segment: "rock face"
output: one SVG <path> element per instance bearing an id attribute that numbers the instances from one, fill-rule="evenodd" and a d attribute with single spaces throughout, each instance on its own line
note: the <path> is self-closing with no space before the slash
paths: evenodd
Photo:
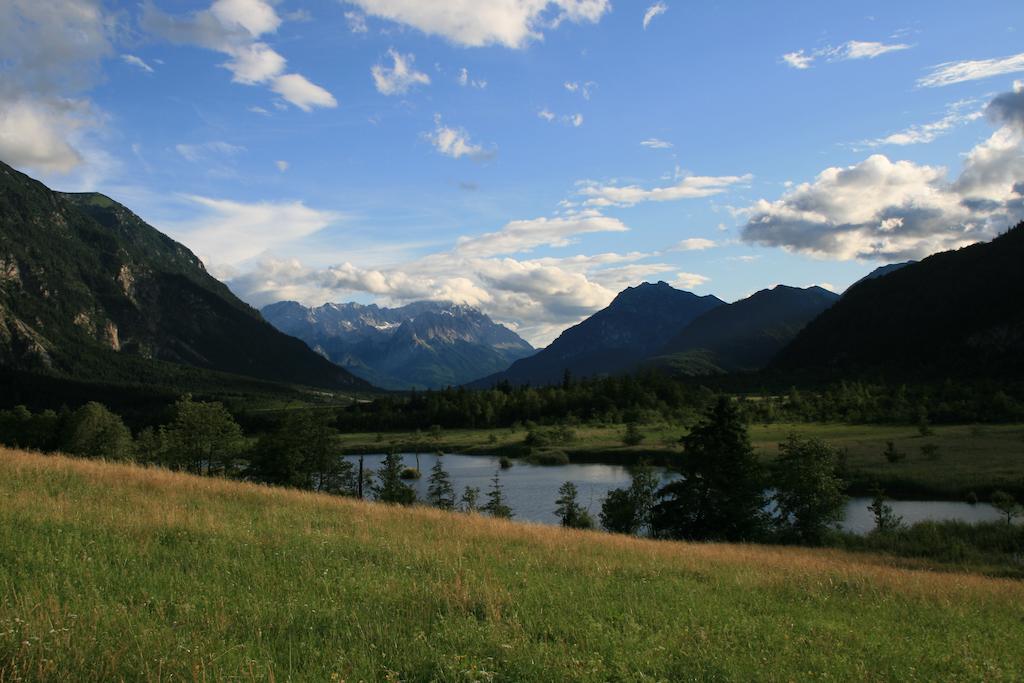
<path id="1" fill-rule="evenodd" d="M 145 383 L 161 381 L 175 372 L 152 360 L 280 382 L 332 388 L 366 387 L 365 383 L 320 356 L 299 341 L 277 331 L 254 310 L 207 273 L 199 259 L 184 246 L 151 227 L 125 207 L 103 195 L 58 193 L 0 162 L 0 370 L 49 372 L 78 380 Z"/>
<path id="2" fill-rule="evenodd" d="M 390 389 L 435 388 L 462 384 L 506 368 L 514 361 L 532 354 L 534 349 L 510 329 L 494 322 L 486 315 L 472 307 L 443 302 L 422 301 L 395 308 L 349 303 L 330 303 L 310 309 L 296 302 L 287 301 L 268 305 L 261 310 L 265 318 L 283 332 L 300 338 L 323 355 L 376 385 Z"/>
<path id="3" fill-rule="evenodd" d="M 646 283 L 621 291 L 609 306 L 565 331 L 547 347 L 533 356 L 516 362 L 506 371 L 479 380 L 473 385 L 485 387 L 506 381 L 516 385 L 529 384 L 540 385 L 561 382 L 567 370 L 574 377 L 590 377 L 622 373 L 633 370 L 639 362 L 651 356 L 699 315 L 725 304 L 715 296 L 700 296 L 674 288 L 664 282 L 654 284 Z"/>

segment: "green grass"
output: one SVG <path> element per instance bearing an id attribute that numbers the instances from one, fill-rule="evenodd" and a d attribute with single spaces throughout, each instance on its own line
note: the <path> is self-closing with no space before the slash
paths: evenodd
<path id="1" fill-rule="evenodd" d="M 984 499 L 995 489 L 1006 489 L 1024 497 L 1024 425 L 962 425 L 933 427 L 934 435 L 922 437 L 915 426 L 865 425 L 797 423 L 789 424 L 751 425 L 750 434 L 755 448 L 769 464 L 776 456 L 778 444 L 792 432 L 820 438 L 847 452 L 851 491 L 865 493 L 875 481 L 880 483 L 890 495 L 914 498 L 963 499 L 971 490 Z M 488 453 L 513 455 L 522 449 L 526 429 L 494 429 L 490 430 L 444 430 L 437 440 L 426 433 L 418 434 L 407 432 L 378 434 L 364 433 L 345 434 L 339 437 L 342 449 L 350 453 L 380 452 L 390 446 L 405 451 L 441 450 L 454 453 Z M 646 439 L 639 446 L 623 446 L 624 425 L 592 426 L 574 427 L 577 437 L 572 443 L 556 446 L 576 461 L 605 461 L 629 463 L 646 459 L 667 464 L 681 453 L 679 438 L 685 433 L 683 429 L 667 425 L 644 425 L 640 428 Z M 902 461 L 890 464 L 882 454 L 889 439 L 907 457 Z M 936 444 L 939 448 L 936 458 L 926 456 L 920 449 L 924 444 Z"/>
<path id="2" fill-rule="evenodd" d="M 979 576 L 897 568 L 878 556 L 788 548 L 656 542 L 417 509 L 410 510 L 122 465 L 0 450 L 0 681 L 217 680 L 589 681 L 778 680 L 1021 680 L 1024 675 L 1023 583 Z"/>

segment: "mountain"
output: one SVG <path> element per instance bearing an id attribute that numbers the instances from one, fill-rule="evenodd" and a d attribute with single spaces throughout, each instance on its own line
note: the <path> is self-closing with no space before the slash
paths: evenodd
<path id="1" fill-rule="evenodd" d="M 421 301 L 396 308 L 390 308 L 354 303 L 338 304 L 330 303 L 309 309 L 296 302 L 287 301 L 268 305 L 261 310 L 265 318 L 283 332 L 298 337 L 328 358 L 378 386 L 391 389 L 434 388 L 463 384 L 479 377 L 503 370 L 513 362 L 534 353 L 534 349 L 514 332 L 472 307 L 440 302 Z"/>
<path id="2" fill-rule="evenodd" d="M 675 289 L 663 281 L 656 284 L 646 283 L 621 291 L 609 306 L 565 331 L 547 347 L 530 357 L 515 362 L 508 370 L 473 382 L 474 386 L 488 387 L 504 380 L 516 385 L 529 384 L 539 385 L 561 382 L 567 369 L 575 377 L 585 377 L 615 374 L 632 370 L 637 363 L 655 353 L 699 315 L 724 304 L 715 296 L 701 296 Z"/>
<path id="3" fill-rule="evenodd" d="M 906 266 L 916 263 L 916 261 L 910 260 L 911 261 L 889 264 L 878 267 L 851 285 L 851 287 L 864 281 L 879 278 L 903 268 Z"/>
<path id="4" fill-rule="evenodd" d="M 652 361 L 656 365 L 672 368 L 683 374 L 703 374 L 756 370 L 763 367 L 812 320 L 829 308 L 840 298 L 837 294 L 816 286 L 804 289 L 780 285 L 770 289 L 765 289 L 737 302 L 717 307 L 699 316 L 662 348 L 658 357 Z"/>
<path id="5" fill-rule="evenodd" d="M 1024 222 L 988 243 L 979 243 L 953 251 L 939 253 L 878 278 L 863 281 L 850 288 L 835 305 L 808 325 L 778 356 L 772 367 L 782 372 L 802 371 L 815 376 L 853 376 L 861 374 L 914 378 L 979 377 L 1022 378 L 1024 371 Z"/>
<path id="6" fill-rule="evenodd" d="M 121 204 L 96 193 L 72 194 L 57 192 L 0 162 L 0 371 L 33 372 L 79 380 L 149 384 L 175 382 L 175 377 L 195 372 L 175 369 L 184 366 L 277 382 L 332 388 L 369 388 L 367 384 L 266 323 L 258 312 L 234 296 L 225 285 L 208 274 L 199 259 L 185 247 L 151 227 Z"/>

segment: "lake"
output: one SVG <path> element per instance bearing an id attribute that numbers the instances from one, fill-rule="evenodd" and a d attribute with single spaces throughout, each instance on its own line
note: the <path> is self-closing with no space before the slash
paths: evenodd
<path id="1" fill-rule="evenodd" d="M 629 486 L 631 479 L 628 468 L 617 465 L 584 463 L 555 466 L 538 466 L 514 460 L 511 469 L 500 470 L 500 479 L 507 503 L 512 509 L 517 520 L 553 524 L 560 523 L 554 512 L 558 488 L 567 481 L 573 482 L 579 491 L 578 502 L 588 509 L 596 522 L 603 499 L 611 489 Z M 426 499 L 430 470 L 440 456 L 458 497 L 466 486 L 480 488 L 480 504 L 484 503 L 496 470 L 500 469 L 499 458 L 494 456 L 419 454 L 419 464 L 423 477 L 405 482 L 415 489 L 420 499 Z M 920 521 L 957 520 L 969 522 L 999 521 L 1001 514 L 990 505 L 983 503 L 972 505 L 965 502 L 889 500 L 888 504 L 908 525 Z M 871 502 L 871 498 L 852 498 L 848 501 L 842 527 L 848 531 L 861 534 L 869 532 L 874 526 L 873 514 L 866 508 Z M 384 455 L 364 455 L 364 467 L 373 470 L 378 469 Z M 654 468 L 665 483 L 677 475 L 661 468 Z M 416 467 L 416 458 L 411 453 L 404 456 L 405 467 Z M 357 464 L 359 456 L 346 456 L 347 460 Z"/>

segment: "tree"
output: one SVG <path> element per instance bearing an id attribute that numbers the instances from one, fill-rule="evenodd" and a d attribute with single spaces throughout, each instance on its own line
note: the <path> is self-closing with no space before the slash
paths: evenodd
<path id="1" fill-rule="evenodd" d="M 167 464 L 174 468 L 185 468 L 196 473 L 213 473 L 215 462 L 225 474 L 244 445 L 242 430 L 228 410 L 220 402 L 195 402 L 187 393 L 176 402 L 174 410 L 174 419 L 167 429 Z"/>
<path id="2" fill-rule="evenodd" d="M 391 451 L 385 457 L 380 468 L 377 472 L 378 482 L 374 487 L 374 494 L 379 501 L 404 505 L 412 505 L 416 500 L 416 494 L 414 490 L 403 482 L 401 478 L 401 473 L 404 468 L 402 457 Z"/>
<path id="3" fill-rule="evenodd" d="M 555 513 L 560 519 L 562 526 L 571 528 L 586 529 L 593 528 L 593 521 L 588 511 L 577 503 L 578 490 L 575 484 L 567 481 L 558 490 L 559 496 L 556 500 L 556 508 Z"/>
<path id="4" fill-rule="evenodd" d="M 903 525 L 903 518 L 895 514 L 892 507 L 885 502 L 885 498 L 884 491 L 876 487 L 872 492 L 873 499 L 872 504 L 867 507 L 873 513 L 875 521 L 875 531 L 878 533 L 886 533 L 897 529 Z"/>
<path id="5" fill-rule="evenodd" d="M 656 501 L 658 480 L 652 469 L 643 464 L 633 469 L 631 485 L 627 488 L 621 488 L 610 491 L 603 502 L 600 514 L 601 525 L 608 531 L 627 534 L 639 534 L 650 527 L 651 514 Z"/>
<path id="6" fill-rule="evenodd" d="M 640 431 L 636 423 L 631 421 L 627 423 L 623 440 L 624 445 L 629 446 L 636 446 L 643 442 L 645 436 Z"/>
<path id="7" fill-rule="evenodd" d="M 496 470 L 492 481 L 492 485 L 488 493 L 488 501 L 481 509 L 494 517 L 509 519 L 513 517 L 513 513 L 511 509 L 505 502 L 503 487 L 500 482 L 499 470 Z"/>
<path id="8" fill-rule="evenodd" d="M 448 473 L 444 470 L 441 458 L 439 456 L 436 460 L 432 468 L 428 483 L 428 502 L 432 505 L 444 510 L 450 510 L 454 509 L 455 503 L 455 494 Z"/>
<path id="9" fill-rule="evenodd" d="M 355 495 L 357 487 L 353 465 L 342 458 L 335 445 L 336 431 L 330 423 L 330 416 L 314 411 L 288 411 L 278 428 L 261 436 L 251 456 L 249 471 L 256 478 L 269 483 L 347 495 Z"/>
<path id="10" fill-rule="evenodd" d="M 1024 514 L 1024 510 L 1011 494 L 1000 490 L 993 493 L 990 499 L 991 504 L 1005 516 L 1007 525 L 1012 524 L 1013 519 Z"/>
<path id="11" fill-rule="evenodd" d="M 895 463 L 905 459 L 905 454 L 899 451 L 896 447 L 894 441 L 890 440 L 886 442 L 886 447 L 883 453 L 884 456 L 889 463 Z"/>
<path id="12" fill-rule="evenodd" d="M 783 535 L 799 542 L 816 544 L 821 542 L 827 530 L 842 518 L 846 498 L 843 494 L 843 483 L 837 474 L 840 459 L 837 451 L 826 443 L 816 438 L 804 438 L 793 434 L 779 446 L 780 454 L 775 464 L 774 495 L 776 506 L 776 523 Z"/>
<path id="13" fill-rule="evenodd" d="M 139 462 L 146 463 L 158 463 L 163 462 L 165 456 L 166 444 L 166 432 L 165 427 L 161 426 L 155 429 L 152 427 L 147 427 L 141 430 L 136 438 L 135 447 L 136 458 Z"/>
<path id="14" fill-rule="evenodd" d="M 658 490 L 659 501 L 654 510 L 652 527 L 657 535 L 694 540 L 750 541 L 762 537 L 766 519 L 765 512 L 764 477 L 738 409 L 729 398 L 722 396 L 683 440 L 684 450 L 681 465 L 681 477 Z"/>
<path id="15" fill-rule="evenodd" d="M 460 502 L 462 511 L 466 513 L 475 513 L 479 511 L 479 502 L 480 489 L 476 487 L 465 486 Z"/>
<path id="16" fill-rule="evenodd" d="M 133 453 L 133 442 L 131 434 L 119 416 L 113 413 L 100 403 L 90 401 L 72 413 L 65 428 L 61 448 L 64 452 L 75 455 L 120 460 L 132 458 Z"/>

